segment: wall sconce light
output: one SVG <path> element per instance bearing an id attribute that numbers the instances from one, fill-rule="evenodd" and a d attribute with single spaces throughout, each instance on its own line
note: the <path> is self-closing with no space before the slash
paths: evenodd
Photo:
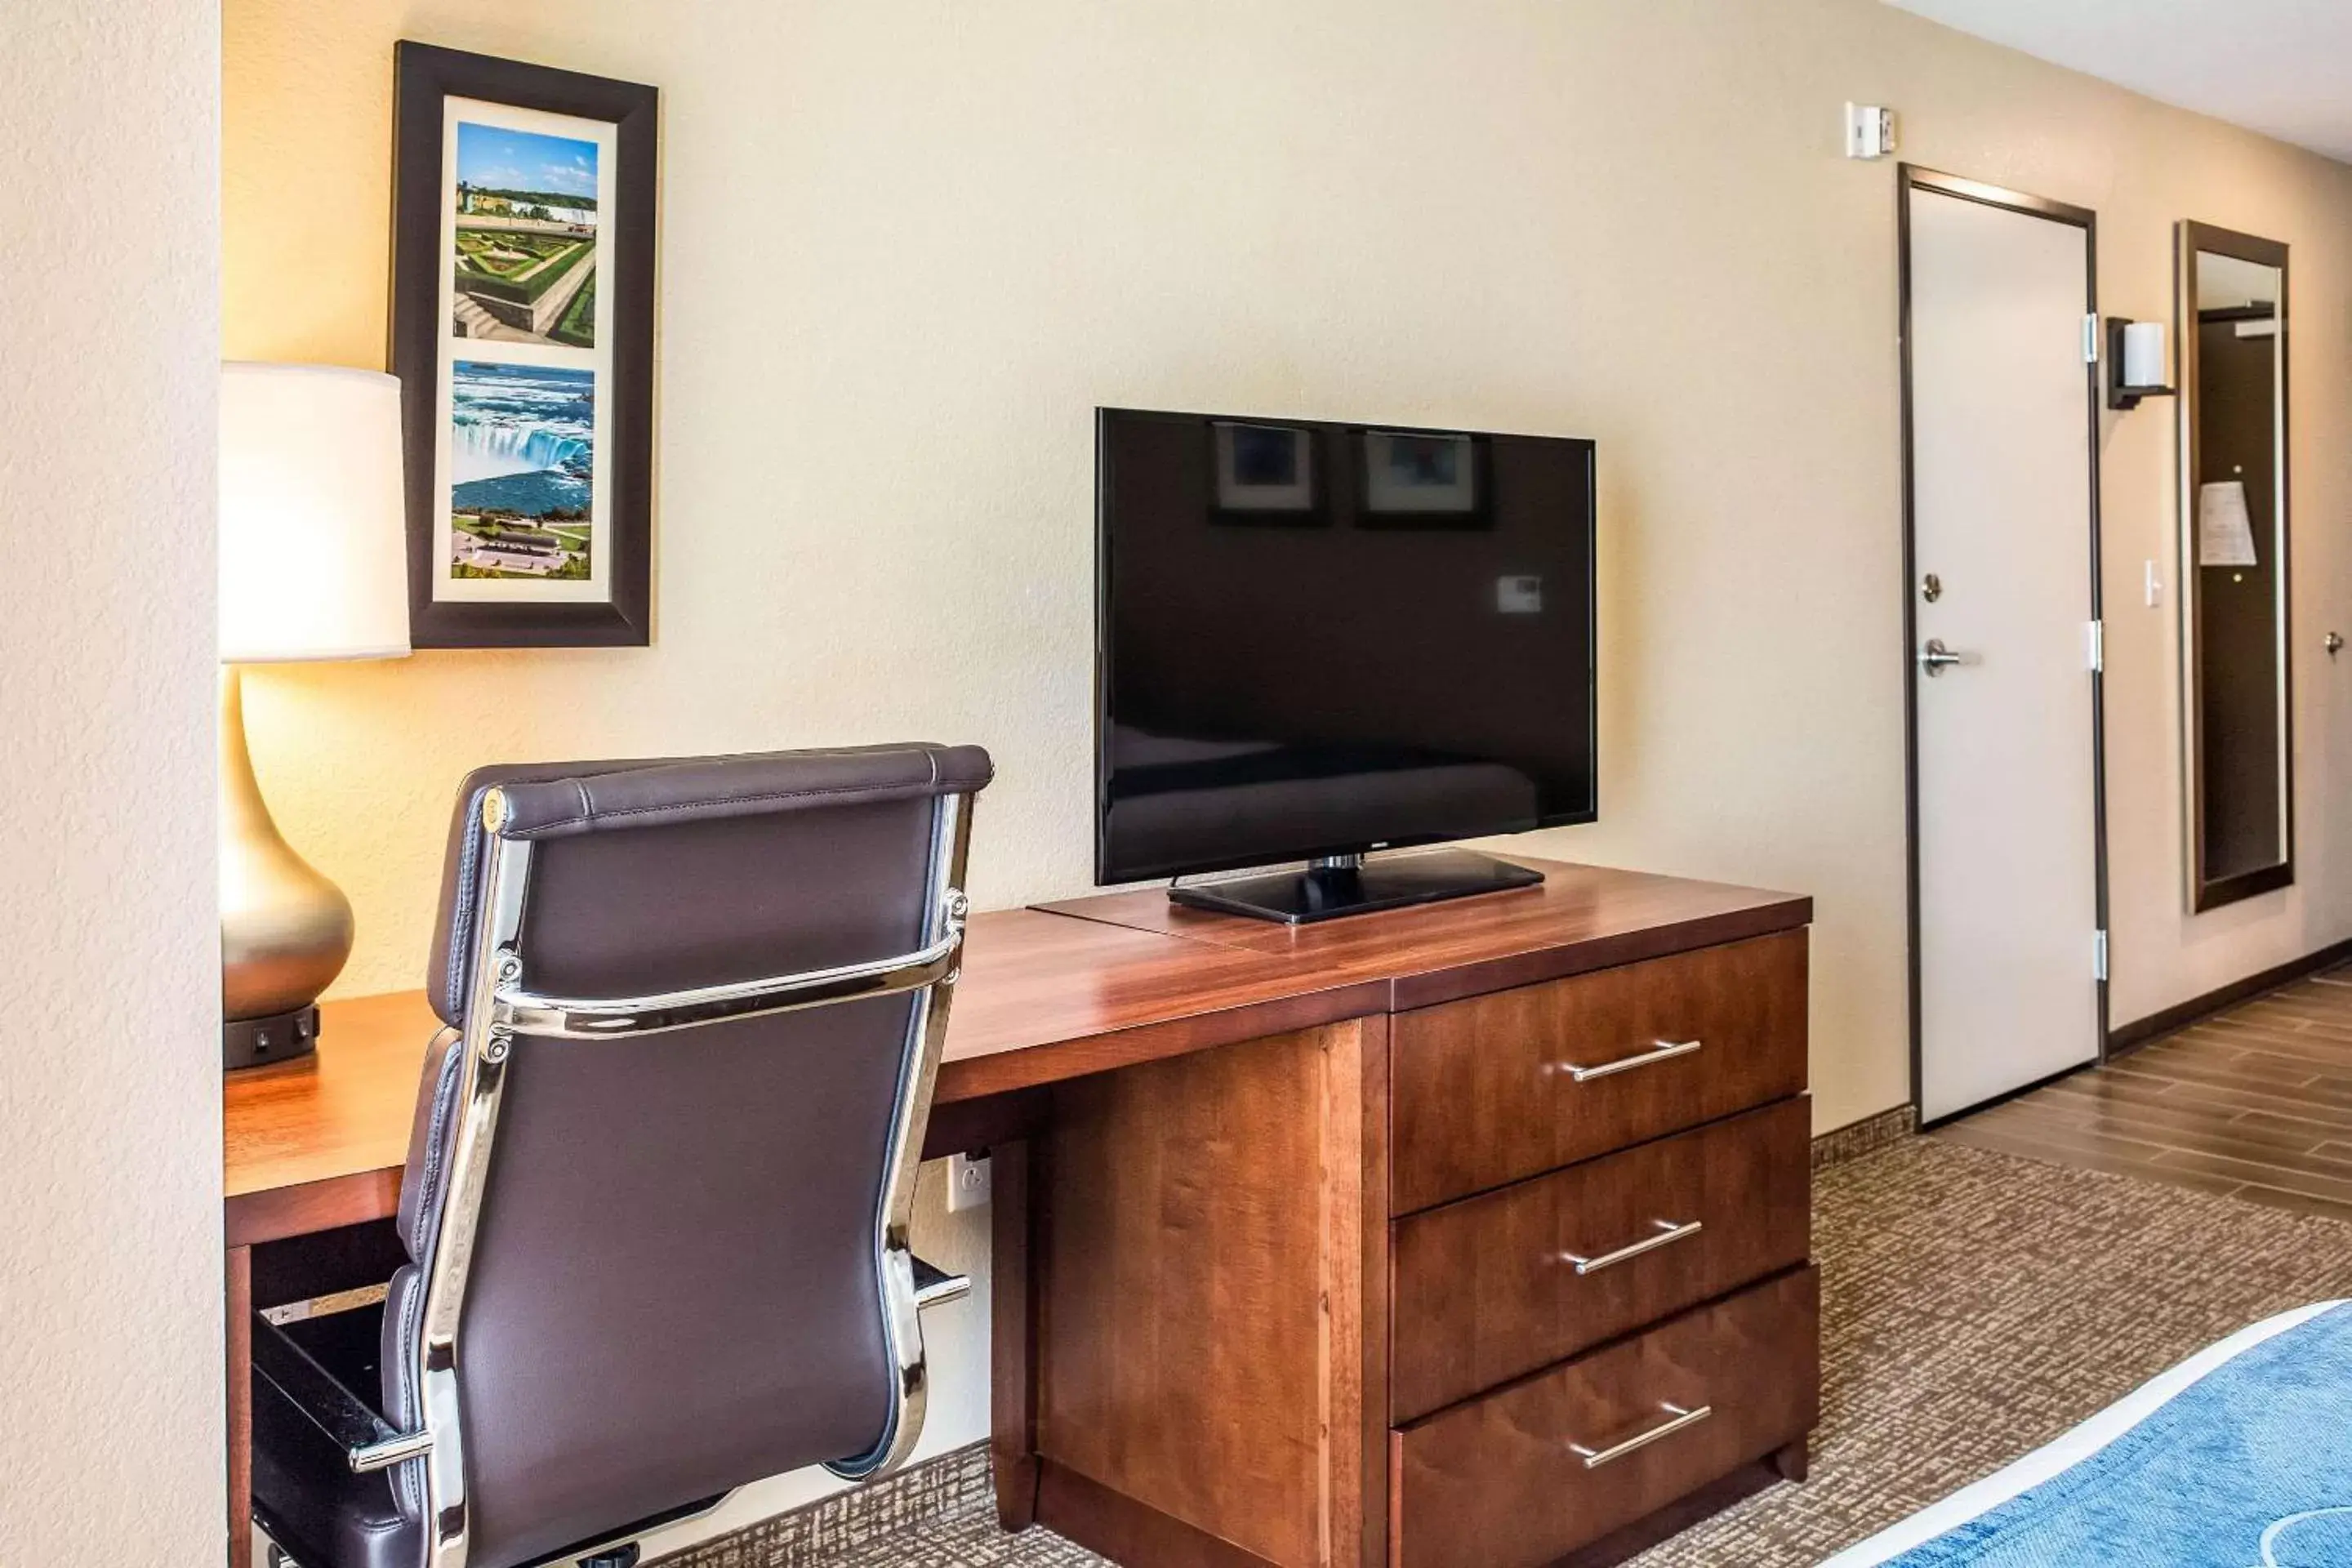
<path id="1" fill-rule="evenodd" d="M 2122 318 L 2108 318 L 2106 324 L 2106 356 L 2108 370 L 2107 406 L 2115 410 L 2135 409 L 2144 397 L 2175 395 L 2175 389 L 2168 384 L 2165 329 L 2161 323 L 2136 321 Z"/>

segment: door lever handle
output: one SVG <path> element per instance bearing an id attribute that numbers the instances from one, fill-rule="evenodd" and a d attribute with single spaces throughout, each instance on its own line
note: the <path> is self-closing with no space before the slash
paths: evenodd
<path id="1" fill-rule="evenodd" d="M 1917 657 L 1919 664 L 1926 674 L 1931 678 L 1939 676 L 1944 668 L 1974 661 L 1974 656 L 1949 649 L 1939 638 L 1930 638 Z"/>

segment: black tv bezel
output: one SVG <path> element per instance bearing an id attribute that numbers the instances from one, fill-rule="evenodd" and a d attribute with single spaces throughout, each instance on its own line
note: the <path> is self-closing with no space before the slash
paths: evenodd
<path id="1" fill-rule="evenodd" d="M 1600 816 L 1598 533 L 1597 442 L 1591 438 L 1531 433 L 1420 426 L 1390 422 L 1314 419 L 1272 416 L 1097 405 L 1095 411 L 1095 660 L 1093 676 L 1094 882 L 1101 888 L 1280 865 L 1319 858 L 1362 854 L 1380 848 L 1409 848 L 1538 829 L 1595 823 Z M 1108 422 L 1120 416 L 1295 426 L 1351 437 L 1366 429 L 1411 435 L 1459 435 L 1556 442 L 1582 448 L 1588 529 L 1586 582 L 1588 753 L 1594 759 L 1588 808 L 1540 816 L 1529 827 L 1497 827 L 1490 833 L 1412 836 L 1302 847 L 1275 860 L 1251 856 L 1144 868 L 1111 867 L 1108 856 L 1108 695 L 1112 660 L 1110 601 L 1112 562 L 1108 505 L 1111 460 L 1107 437 Z"/>

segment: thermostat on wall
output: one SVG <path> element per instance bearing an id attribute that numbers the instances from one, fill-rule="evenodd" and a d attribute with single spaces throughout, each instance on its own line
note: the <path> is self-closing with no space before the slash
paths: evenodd
<path id="1" fill-rule="evenodd" d="M 1895 153 L 1897 145 L 1895 113 L 1891 108 L 1849 103 L 1845 104 L 1845 147 L 1848 157 L 1861 159 L 1876 159 Z"/>

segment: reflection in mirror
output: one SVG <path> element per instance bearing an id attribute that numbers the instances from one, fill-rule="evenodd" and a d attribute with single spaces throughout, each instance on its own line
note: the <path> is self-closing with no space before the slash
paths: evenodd
<path id="1" fill-rule="evenodd" d="M 2190 905 L 2200 911 L 2289 884 L 2293 881 L 2290 692 L 2286 337 L 2287 253 L 2285 246 L 2191 222 L 2181 226 L 2182 607 Z"/>

